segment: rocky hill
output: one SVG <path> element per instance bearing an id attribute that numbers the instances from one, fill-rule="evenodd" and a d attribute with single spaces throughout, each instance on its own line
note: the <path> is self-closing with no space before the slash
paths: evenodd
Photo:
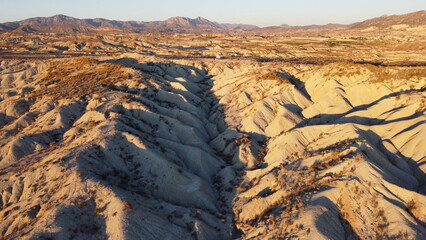
<path id="1" fill-rule="evenodd" d="M 394 15 L 388 16 L 386 15 L 381 17 L 368 20 L 355 24 L 351 27 L 354 29 L 363 29 L 372 27 L 380 29 L 393 28 L 403 27 L 404 26 L 409 27 L 413 27 L 426 26 L 426 11 L 420 11 L 416 12 L 402 15 Z"/>

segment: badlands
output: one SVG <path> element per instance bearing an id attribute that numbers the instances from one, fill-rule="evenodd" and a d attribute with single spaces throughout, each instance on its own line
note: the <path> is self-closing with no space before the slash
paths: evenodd
<path id="1" fill-rule="evenodd" d="M 293 36 L 258 32 L 163 33 L 63 34 L 7 32 L 0 34 L 0 239 L 301 239 L 426 239 L 426 31 L 395 28 L 380 32 L 374 31 L 369 24 L 367 29 L 327 30 L 325 34 L 311 30 L 309 36 Z"/>

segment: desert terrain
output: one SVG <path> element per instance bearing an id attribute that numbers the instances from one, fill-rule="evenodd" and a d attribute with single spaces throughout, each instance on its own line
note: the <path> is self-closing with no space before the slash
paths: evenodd
<path id="1" fill-rule="evenodd" d="M 426 27 L 402 23 L 384 27 L 382 22 L 366 22 L 357 27 L 300 29 L 259 29 L 246 26 L 249 30 L 178 32 L 72 32 L 48 33 L 22 25 L 18 30 L 0 32 L 0 239 L 426 239 Z"/>

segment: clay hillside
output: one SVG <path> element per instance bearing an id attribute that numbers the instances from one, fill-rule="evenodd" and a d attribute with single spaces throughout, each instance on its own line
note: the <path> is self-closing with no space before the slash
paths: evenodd
<path id="1" fill-rule="evenodd" d="M 406 17 L 423 14 L 384 17 L 359 24 L 361 30 L 331 25 L 326 32 L 299 28 L 291 33 L 256 33 L 241 25 L 225 25 L 202 19 L 173 18 L 162 22 L 121 22 L 102 19 L 84 20 L 61 16 L 37 18 L 1 25 L 4 33 L 0 33 L 0 239 L 57 240 L 191 239 L 199 240 L 236 239 L 304 239 L 309 240 L 374 239 L 387 240 L 426 239 L 426 29 Z M 136 31 L 158 27 L 172 31 Z M 392 27 L 382 31 L 364 29 L 385 27 L 385 23 Z"/>

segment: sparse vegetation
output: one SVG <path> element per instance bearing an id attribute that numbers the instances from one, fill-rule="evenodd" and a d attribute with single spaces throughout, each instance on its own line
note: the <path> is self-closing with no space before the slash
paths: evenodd
<path id="1" fill-rule="evenodd" d="M 104 87 L 126 79 L 130 79 L 132 75 L 126 72 L 125 68 L 117 64 L 106 63 L 102 63 L 96 60 L 88 58 L 73 59 L 71 62 L 56 62 L 51 65 L 42 81 L 43 83 L 42 88 L 31 95 L 35 96 L 50 95 L 56 99 L 63 98 L 80 98 L 86 95 L 106 90 Z"/>

